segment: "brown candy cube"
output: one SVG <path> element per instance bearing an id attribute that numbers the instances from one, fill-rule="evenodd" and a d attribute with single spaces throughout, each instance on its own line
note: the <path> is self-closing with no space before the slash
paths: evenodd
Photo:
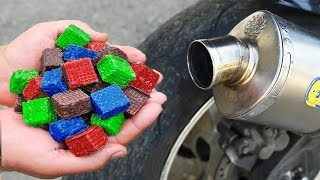
<path id="1" fill-rule="evenodd" d="M 24 102 L 28 100 L 21 94 L 19 94 L 16 100 L 16 104 L 14 108 L 14 111 L 18 113 L 22 113 L 22 102 Z"/>
<path id="2" fill-rule="evenodd" d="M 92 64 L 95 66 L 107 55 L 112 54 L 121 58 L 125 60 L 128 60 L 128 57 L 127 56 L 123 51 L 116 47 L 111 46 L 107 44 L 105 44 L 104 48 L 101 50 L 99 55 L 97 59 L 92 60 Z"/>
<path id="3" fill-rule="evenodd" d="M 143 105 L 150 97 L 149 95 L 142 91 L 132 86 L 126 86 L 123 90 L 124 94 L 126 95 L 129 100 L 131 104 L 129 108 L 124 112 L 130 116 L 132 116 L 136 114 Z"/>
<path id="4" fill-rule="evenodd" d="M 94 92 L 102 89 L 108 86 L 109 86 L 109 84 L 102 81 L 100 77 L 98 75 L 98 82 L 95 82 L 91 84 L 85 85 L 87 86 L 82 86 L 81 89 L 86 93 L 89 95 Z"/>
<path id="5" fill-rule="evenodd" d="M 92 109 L 90 98 L 89 96 L 79 89 L 75 90 L 70 90 L 64 93 L 60 93 L 56 94 L 52 97 L 53 104 L 57 113 L 60 117 L 64 119 L 68 119 L 77 116 L 90 112 Z"/>
<path id="6" fill-rule="evenodd" d="M 54 48 L 52 49 L 48 48 L 44 50 L 42 54 L 42 73 L 46 72 L 44 71 L 49 71 L 53 69 L 58 68 L 63 64 L 63 54 L 61 49 L 59 48 Z"/>

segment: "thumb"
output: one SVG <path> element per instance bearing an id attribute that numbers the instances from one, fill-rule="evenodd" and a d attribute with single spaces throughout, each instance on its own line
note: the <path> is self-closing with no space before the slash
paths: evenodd
<path id="1" fill-rule="evenodd" d="M 111 143 L 107 143 L 103 148 L 87 156 L 79 157 L 77 157 L 67 150 L 60 149 L 62 156 L 54 163 L 57 165 L 50 167 L 54 167 L 58 168 L 52 171 L 57 172 L 58 172 L 62 175 L 80 173 L 97 170 L 104 166 L 106 163 L 112 159 L 126 156 L 127 152 L 126 148 L 123 146 L 119 144 Z"/>

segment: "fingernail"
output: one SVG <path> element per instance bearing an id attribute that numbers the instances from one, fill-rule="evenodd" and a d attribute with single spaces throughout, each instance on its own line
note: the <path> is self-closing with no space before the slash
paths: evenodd
<path id="1" fill-rule="evenodd" d="M 114 153 L 111 157 L 111 159 L 116 159 L 117 158 L 124 157 L 126 154 L 122 151 L 121 151 Z"/>
<path id="2" fill-rule="evenodd" d="M 162 74 L 158 71 L 154 69 L 152 69 L 152 70 L 160 75 Z"/>

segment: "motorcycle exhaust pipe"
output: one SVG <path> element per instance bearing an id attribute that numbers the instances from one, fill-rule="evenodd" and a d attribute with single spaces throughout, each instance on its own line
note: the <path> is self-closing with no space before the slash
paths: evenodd
<path id="1" fill-rule="evenodd" d="M 227 118 L 233 119 L 246 120 L 251 122 L 289 130 L 302 134 L 314 133 L 320 130 L 320 37 L 267 11 L 259 11 L 250 15 L 233 28 L 227 36 L 210 39 L 202 39 L 193 41 L 189 47 L 187 60 L 189 72 L 194 83 L 200 88 L 205 90 L 212 89 L 216 105 L 220 112 Z"/>

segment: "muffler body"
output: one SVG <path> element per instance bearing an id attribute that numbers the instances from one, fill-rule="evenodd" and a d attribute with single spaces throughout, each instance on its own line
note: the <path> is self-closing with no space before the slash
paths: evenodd
<path id="1" fill-rule="evenodd" d="M 188 55 L 188 65 L 189 71 L 193 80 L 198 87 L 204 89 L 212 89 L 216 104 L 219 110 L 226 118 L 244 120 L 279 128 L 287 129 L 299 133 L 313 133 L 320 130 L 320 77 L 320 43 L 320 37 L 267 11 L 259 11 L 249 16 L 240 22 L 227 36 L 211 39 L 203 39 L 192 42 L 189 48 Z"/>

